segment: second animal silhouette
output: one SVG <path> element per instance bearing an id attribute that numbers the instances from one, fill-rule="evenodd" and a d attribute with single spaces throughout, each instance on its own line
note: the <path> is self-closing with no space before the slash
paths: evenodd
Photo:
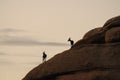
<path id="1" fill-rule="evenodd" d="M 70 42 L 71 48 L 74 44 L 74 42 L 73 39 L 72 41 L 70 37 L 68 40 Z"/>
<path id="2" fill-rule="evenodd" d="M 45 52 L 44 50 L 43 54 L 42 58 L 43 56 L 43 62 L 45 62 L 47 57 L 47 54 Z"/>

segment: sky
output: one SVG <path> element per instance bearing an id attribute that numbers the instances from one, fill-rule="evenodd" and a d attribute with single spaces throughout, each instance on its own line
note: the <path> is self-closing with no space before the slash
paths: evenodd
<path id="1" fill-rule="evenodd" d="M 48 56 L 48 59 L 52 58 L 53 56 L 66 50 L 70 48 L 69 44 L 67 40 L 70 36 L 75 42 L 81 39 L 84 35 L 88 31 L 97 27 L 102 27 L 107 20 L 113 17 L 120 15 L 120 0 L 0 0 L 0 72 L 0 80 L 20 80 L 33 68 L 41 63 L 41 58 L 43 50 L 44 52 L 45 50 Z"/>

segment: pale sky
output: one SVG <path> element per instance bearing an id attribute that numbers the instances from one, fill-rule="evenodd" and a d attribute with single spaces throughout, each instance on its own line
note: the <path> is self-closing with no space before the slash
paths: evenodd
<path id="1" fill-rule="evenodd" d="M 39 60 L 41 56 L 40 52 L 41 53 L 45 50 L 50 58 L 56 54 L 61 52 L 69 48 L 67 40 L 70 36 L 75 42 L 81 39 L 84 34 L 88 31 L 94 28 L 103 26 L 103 25 L 106 21 L 112 17 L 114 17 L 120 15 L 120 0 L 0 0 L 0 67 L 0 80 L 19 80 L 24 77 L 27 72 L 37 65 L 40 64 Z"/>
<path id="2" fill-rule="evenodd" d="M 26 31 L 18 34 L 20 35 L 28 36 L 36 38 L 40 40 L 47 41 L 47 40 L 52 41 L 61 42 L 65 41 L 70 35 L 73 39 L 77 40 L 81 38 L 84 34 L 87 31 L 94 28 L 94 27 L 98 27 L 102 26 L 105 22 L 105 21 L 114 16 L 115 16 L 119 15 L 120 11 L 120 0 L 0 0 L 0 29 L 18 29 Z"/>

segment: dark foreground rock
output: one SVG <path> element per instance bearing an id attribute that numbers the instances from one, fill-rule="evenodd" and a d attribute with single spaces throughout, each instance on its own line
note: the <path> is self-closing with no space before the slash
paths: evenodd
<path id="1" fill-rule="evenodd" d="M 22 80 L 120 80 L 120 35 L 120 31 L 119 27 L 120 23 L 120 16 L 118 16 L 107 21 L 103 27 L 92 30 L 86 34 L 82 40 L 80 40 L 72 46 L 72 48 L 54 56 L 53 58 L 44 63 L 43 63 L 36 67 L 27 74 Z"/>

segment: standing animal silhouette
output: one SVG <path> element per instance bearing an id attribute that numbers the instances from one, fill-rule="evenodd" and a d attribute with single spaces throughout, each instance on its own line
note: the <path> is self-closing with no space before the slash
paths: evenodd
<path id="1" fill-rule="evenodd" d="M 42 59 L 43 57 L 43 62 L 45 62 L 47 57 L 47 55 L 44 50 L 43 54 Z"/>
<path id="2" fill-rule="evenodd" d="M 73 44 L 74 46 L 74 42 L 73 39 L 72 41 L 70 37 L 68 40 L 70 43 L 72 48 Z"/>

